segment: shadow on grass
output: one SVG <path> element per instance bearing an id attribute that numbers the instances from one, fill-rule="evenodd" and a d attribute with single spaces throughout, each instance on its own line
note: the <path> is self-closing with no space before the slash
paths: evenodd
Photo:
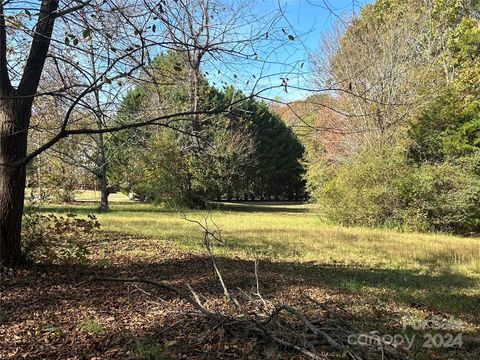
<path id="1" fill-rule="evenodd" d="M 253 202 L 234 202 L 230 203 L 224 202 L 212 202 L 207 209 L 191 209 L 169 208 L 148 203 L 130 203 L 113 202 L 110 207 L 110 213 L 168 213 L 177 214 L 183 211 L 189 212 L 193 212 L 197 211 L 202 212 L 210 210 L 217 211 L 229 211 L 250 213 L 251 212 L 265 212 L 272 213 L 276 212 L 289 213 L 305 213 L 309 211 L 308 209 L 295 207 L 302 204 L 301 202 L 267 202 L 257 201 Z M 38 211 L 44 213 L 64 213 L 91 214 L 100 213 L 98 205 L 92 202 L 84 202 L 82 201 L 69 204 L 52 204 L 41 207 Z"/>
<path id="2" fill-rule="evenodd" d="M 421 273 L 411 270 L 370 268 L 355 266 L 339 266 L 265 260 L 260 263 L 260 282 L 265 296 L 273 298 L 290 287 L 304 287 L 338 291 L 358 295 L 367 294 L 372 290 L 377 290 L 382 301 L 394 301 L 414 308 L 435 309 L 473 320 L 480 324 L 480 297 L 465 294 L 465 290 L 478 287 L 478 280 L 467 276 L 447 271 L 429 274 Z M 197 290 L 206 295 L 222 294 L 222 290 L 212 269 L 210 259 L 205 255 L 189 255 L 182 259 L 172 259 L 130 262 L 123 264 L 102 263 L 72 266 L 60 265 L 36 266 L 29 269 L 29 276 L 11 283 L 3 281 L 2 289 L 8 292 L 9 288 L 36 287 L 36 278 L 49 279 L 57 291 L 33 293 L 27 291 L 6 306 L 13 308 L 16 304 L 26 302 L 32 304 L 40 303 L 47 307 L 58 305 L 58 299 L 76 299 L 83 302 L 82 289 L 75 286 L 91 277 L 135 277 L 155 279 L 181 285 L 187 281 Z M 226 282 L 231 289 L 242 289 L 248 292 L 254 284 L 254 265 L 252 261 L 219 256 L 217 260 L 222 270 Z M 85 287 L 100 288 L 98 303 L 101 304 L 103 296 L 128 296 L 124 285 L 117 283 L 84 283 Z M 175 294 L 162 293 L 162 299 L 169 301 Z"/>
<path id="3" fill-rule="evenodd" d="M 123 238 L 108 243 L 108 257 L 83 265 L 38 265 L 16 270 L 0 277 L 0 307 L 2 318 L 0 326 L 16 328 L 16 340 L 12 343 L 39 358 L 68 357 L 68 352 L 88 354 L 91 358 L 102 352 L 112 358 L 127 358 L 125 352 L 132 349 L 132 339 L 147 339 L 133 342 L 143 350 L 163 352 L 164 345 L 181 339 L 179 348 L 172 350 L 176 356 L 180 353 L 189 356 L 202 348 L 200 334 L 210 333 L 209 325 L 199 320 L 185 319 L 186 327 L 169 331 L 170 326 L 185 318 L 185 304 L 176 294 L 149 286 L 114 282 L 89 281 L 90 277 L 146 278 L 164 282 L 186 290 L 185 283 L 189 283 L 199 293 L 222 304 L 223 293 L 212 267 L 210 258 L 200 253 L 180 253 L 154 242 L 142 249 L 152 257 L 119 255 L 122 245 L 136 249 L 135 238 Z M 401 315 L 390 307 L 395 302 L 411 308 L 439 311 L 460 317 L 479 325 L 480 299 L 464 291 L 479 285 L 477 280 L 467 276 L 450 272 L 420 273 L 412 270 L 371 268 L 356 266 L 339 266 L 281 261 L 261 260 L 259 268 L 260 289 L 265 298 L 278 302 L 301 300 L 302 292 L 318 291 L 328 296 L 322 301 L 331 308 L 333 316 L 345 316 L 340 309 L 353 304 L 370 307 L 362 317 L 368 320 L 368 326 L 383 330 L 386 323 L 398 322 Z M 254 262 L 220 255 L 217 260 L 228 288 L 240 296 L 238 288 L 247 293 L 255 287 Z M 112 323 L 105 333 L 85 336 L 78 328 L 78 324 L 85 319 L 88 313 L 99 314 L 108 318 L 123 320 Z M 40 330 L 41 336 L 27 335 L 42 327 L 48 329 L 60 328 L 65 334 L 54 339 L 55 346 L 44 346 L 46 334 Z M 255 349 L 241 358 L 262 358 L 261 350 Z"/>
<path id="4" fill-rule="evenodd" d="M 211 205 L 212 209 L 217 210 L 225 211 L 246 212 L 273 212 L 296 213 L 305 213 L 310 210 L 306 208 L 294 207 L 305 203 L 300 202 L 290 202 L 280 201 L 276 202 L 270 201 L 257 201 L 245 202 L 239 201 L 237 202 L 230 202 L 212 203 Z"/>

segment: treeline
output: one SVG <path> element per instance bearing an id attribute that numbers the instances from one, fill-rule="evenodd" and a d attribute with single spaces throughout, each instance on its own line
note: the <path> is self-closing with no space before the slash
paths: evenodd
<path id="1" fill-rule="evenodd" d="M 343 19 L 324 37 L 322 48 L 311 64 L 314 76 L 311 81 L 323 89 L 331 90 L 282 107 L 258 101 L 229 86 L 207 82 L 206 69 L 194 68 L 183 52 L 168 51 L 157 57 L 141 81 L 132 80 L 132 85 L 114 116 L 108 118 L 108 126 L 132 124 L 154 119 L 149 126 L 105 135 L 94 134 L 79 136 L 77 143 L 60 143 L 30 164 L 29 185 L 53 188 L 63 200 L 72 200 L 70 193 L 79 187 L 79 178 L 88 178 L 99 183 L 105 194 L 108 189 L 106 181 L 144 200 L 178 206 L 203 207 L 211 200 L 302 200 L 311 196 L 328 220 L 346 225 L 385 226 L 411 230 L 471 233 L 480 231 L 480 13 L 478 0 L 378 0 L 363 7 L 359 14 L 348 20 Z M 40 123 L 62 123 L 55 116 L 55 104 L 41 103 L 32 118 Z M 77 114 L 76 127 L 95 122 L 100 131 L 106 123 L 89 114 Z"/>
<path id="2" fill-rule="evenodd" d="M 479 232 L 480 228 L 480 43 L 479 1 L 465 0 L 378 0 L 362 8 L 360 14 L 349 21 L 346 27 L 339 26 L 325 39 L 321 54 L 314 61 L 317 83 L 335 89 L 335 95 L 315 96 L 293 105 L 318 131 L 301 134 L 307 150 L 309 188 L 328 220 L 348 225 L 383 226 L 417 230 L 436 230 L 463 233 Z"/>
<path id="3" fill-rule="evenodd" d="M 95 121 L 98 129 L 139 123 L 157 118 L 151 125 L 107 134 L 88 134 L 79 136 L 67 143 L 63 140 L 29 164 L 27 181 L 33 198 L 53 199 L 68 202 L 74 201 L 76 191 L 95 188 L 101 191 L 101 209 L 108 209 L 108 193 L 114 189 L 133 194 L 137 199 L 162 203 L 169 206 L 204 207 L 212 200 L 300 200 L 306 199 L 303 158 L 304 148 L 297 136 L 265 102 L 258 101 L 227 85 L 220 90 L 209 84 L 204 74 L 198 73 L 194 85 L 191 66 L 183 53 L 171 50 L 156 57 L 142 81 L 134 81 L 115 114 L 98 120 L 89 114 L 77 114 L 76 126 L 81 128 Z M 34 122 L 48 123 L 53 128 L 60 127 L 62 119 L 56 116 L 56 103 L 46 101 L 37 104 Z M 35 132 L 30 135 L 34 144 L 45 140 L 49 135 Z M 167 120 L 161 117 L 169 113 Z"/>
<path id="4" fill-rule="evenodd" d="M 109 143 L 110 153 L 114 153 L 109 165 L 109 178 L 111 182 L 119 185 L 123 191 L 133 193 L 140 199 L 160 202 L 177 206 L 204 207 L 209 200 L 255 200 L 274 199 L 299 200 L 305 197 L 304 169 L 301 162 L 304 151 L 303 146 L 289 127 L 274 113 L 270 111 L 266 103 L 258 102 L 229 86 L 220 91 L 209 84 L 203 74 L 198 81 L 196 110 L 199 114 L 176 117 L 171 120 L 168 128 L 157 124 L 141 129 L 116 133 Z M 124 100 L 116 119 L 119 124 L 141 121 L 145 118 L 160 117 L 164 114 L 192 111 L 191 75 L 181 54 L 172 50 L 157 57 L 152 70 L 162 82 L 138 86 L 129 91 Z"/>

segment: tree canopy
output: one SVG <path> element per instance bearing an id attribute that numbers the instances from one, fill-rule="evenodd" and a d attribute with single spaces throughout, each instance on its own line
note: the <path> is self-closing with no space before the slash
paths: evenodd
<path id="1" fill-rule="evenodd" d="M 134 133 L 126 131 L 116 135 L 112 146 L 118 146 L 116 162 L 112 167 L 112 175 L 126 191 L 130 191 L 145 199 L 152 199 L 178 205 L 205 206 L 205 201 L 221 199 L 263 199 L 268 198 L 299 199 L 304 197 L 303 167 L 301 163 L 303 147 L 294 134 L 278 116 L 270 111 L 266 104 L 250 99 L 242 101 L 247 96 L 230 86 L 220 91 L 209 85 L 205 77 L 201 77 L 199 83 L 199 98 L 198 109 L 205 111 L 212 108 L 229 107 L 228 114 L 201 115 L 197 117 L 188 117 L 176 122 L 175 129 L 146 129 Z M 188 89 L 188 67 L 181 53 L 171 51 L 157 57 L 152 70 L 159 73 L 159 78 L 165 79 L 164 83 L 137 87 L 129 91 L 118 114 L 118 118 L 161 114 L 165 106 L 180 112 L 188 103 L 189 96 Z M 179 75 L 170 80 L 165 76 L 174 68 Z M 196 128 L 194 139 L 189 135 Z M 139 153 L 138 148 L 147 150 Z"/>

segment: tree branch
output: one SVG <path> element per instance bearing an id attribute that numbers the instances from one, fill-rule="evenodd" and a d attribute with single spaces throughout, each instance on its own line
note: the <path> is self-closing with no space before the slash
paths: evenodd
<path id="1" fill-rule="evenodd" d="M 0 5 L 0 92 L 3 97 L 3 94 L 9 94 L 12 88 L 8 72 L 7 57 L 7 51 L 6 28 L 4 10 L 3 5 L 3 1 Z"/>
<path id="2" fill-rule="evenodd" d="M 89 5 L 92 1 L 93 0 L 89 0 L 87 1 L 83 1 L 78 4 L 78 5 L 63 9 L 64 10 L 56 10 L 54 15 L 56 18 L 64 16 L 73 12 L 75 12 L 84 8 Z"/>
<path id="3" fill-rule="evenodd" d="M 23 74 L 18 88 L 21 95 L 34 95 L 38 87 L 45 62 L 50 44 L 55 20 L 55 12 L 57 11 L 59 2 L 58 0 L 42 0 L 38 20 L 32 42 L 29 55 L 27 59 Z"/>

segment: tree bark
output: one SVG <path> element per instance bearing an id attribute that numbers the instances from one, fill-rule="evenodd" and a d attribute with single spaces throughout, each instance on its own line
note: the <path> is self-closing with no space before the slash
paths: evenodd
<path id="1" fill-rule="evenodd" d="M 109 192 L 107 180 L 107 168 L 105 152 L 105 146 L 103 136 L 103 134 L 99 134 L 99 150 L 100 154 L 99 159 L 99 185 L 101 194 L 100 203 L 100 208 L 99 206 L 100 211 L 109 211 L 109 204 L 108 200 Z"/>
<path id="2" fill-rule="evenodd" d="M 16 100 L 12 101 L 4 101 L 0 106 L 0 215 L 0 264 L 11 266 L 19 264 L 24 261 L 21 250 L 21 226 L 24 203 L 25 186 L 26 176 L 26 169 L 25 165 L 17 166 L 11 165 L 21 160 L 26 156 L 27 146 L 28 124 L 30 117 L 30 106 L 28 106 L 28 111 L 25 111 L 24 101 Z"/>
<path id="3" fill-rule="evenodd" d="M 106 183 L 106 178 L 104 177 L 102 177 L 101 182 L 101 196 L 99 210 L 103 212 L 105 212 L 109 211 L 109 203 L 108 199 L 109 193 L 108 187 Z"/>
<path id="4" fill-rule="evenodd" d="M 13 266 L 23 262 L 21 247 L 21 228 L 24 200 L 26 177 L 26 161 L 28 131 L 34 95 L 37 90 L 43 70 L 49 48 L 55 20 L 55 13 L 58 8 L 59 0 L 42 0 L 30 49 L 21 79 L 16 90 L 12 87 L 9 77 L 7 61 L 7 35 L 3 3 L 0 4 L 0 164 L 0 265 Z"/>

